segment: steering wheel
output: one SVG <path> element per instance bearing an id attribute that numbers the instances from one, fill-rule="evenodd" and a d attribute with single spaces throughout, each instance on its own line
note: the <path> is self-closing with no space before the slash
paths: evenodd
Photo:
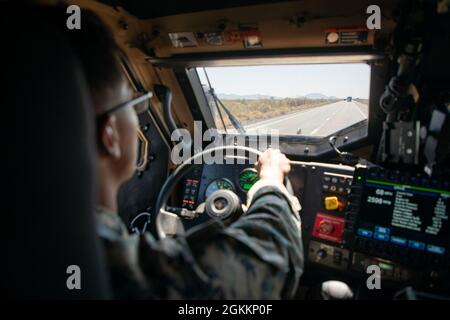
<path id="1" fill-rule="evenodd" d="M 200 204 L 195 211 L 188 210 L 184 208 L 169 207 L 167 203 L 175 185 L 179 182 L 184 175 L 195 167 L 200 165 L 195 162 L 200 163 L 203 156 L 219 151 L 235 150 L 244 154 L 247 152 L 258 157 L 263 153 L 257 149 L 241 146 L 220 146 L 207 149 L 198 153 L 186 160 L 180 165 L 176 169 L 168 178 L 162 187 L 157 200 L 155 214 L 157 236 L 161 239 L 170 236 L 182 235 L 185 231 L 181 219 L 194 219 L 206 212 L 212 218 L 216 218 L 224 220 L 230 218 L 230 216 L 242 213 L 240 200 L 236 194 L 229 190 L 217 190 L 206 199 L 204 203 Z M 286 175 L 285 183 L 292 194 L 292 187 Z"/>

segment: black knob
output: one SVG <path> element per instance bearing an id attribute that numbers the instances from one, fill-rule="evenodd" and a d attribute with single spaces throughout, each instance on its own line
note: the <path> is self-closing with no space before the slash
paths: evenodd
<path id="1" fill-rule="evenodd" d="M 317 259 L 320 260 L 324 259 L 327 255 L 327 253 L 325 249 L 319 249 L 316 254 Z"/>

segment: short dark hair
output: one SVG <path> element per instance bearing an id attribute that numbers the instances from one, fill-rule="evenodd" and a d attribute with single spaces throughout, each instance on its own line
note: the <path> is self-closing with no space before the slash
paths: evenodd
<path id="1" fill-rule="evenodd" d="M 101 112 L 106 110 L 109 106 L 105 105 L 108 97 L 113 94 L 120 84 L 126 80 L 119 61 L 119 57 L 122 51 L 117 44 L 111 32 L 94 12 L 86 9 L 82 9 L 81 16 L 81 29 L 69 30 L 66 26 L 66 21 L 69 15 L 66 12 L 66 6 L 59 5 L 54 7 L 48 7 L 43 9 L 44 14 L 49 19 L 51 23 L 56 23 L 59 28 L 66 34 L 72 46 L 74 51 L 79 57 L 88 85 L 96 112 Z"/>

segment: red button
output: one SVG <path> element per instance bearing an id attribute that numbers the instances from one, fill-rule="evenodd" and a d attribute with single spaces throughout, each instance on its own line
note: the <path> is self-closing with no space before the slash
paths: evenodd
<path id="1" fill-rule="evenodd" d="M 334 229 L 334 225 L 326 221 L 322 221 L 319 226 L 319 232 L 323 234 L 329 234 L 333 233 Z"/>

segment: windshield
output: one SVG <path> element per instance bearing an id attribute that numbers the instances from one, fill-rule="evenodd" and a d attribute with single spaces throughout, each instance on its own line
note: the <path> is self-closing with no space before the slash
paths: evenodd
<path id="1" fill-rule="evenodd" d="M 196 68 L 217 128 L 222 131 L 234 132 L 242 126 L 246 133 L 256 133 L 261 130 L 278 130 L 281 135 L 300 135 L 323 137 L 367 120 L 368 116 L 368 104 L 370 85 L 370 66 L 362 63 L 346 64 L 282 65 L 258 66 L 218 67 Z"/>

